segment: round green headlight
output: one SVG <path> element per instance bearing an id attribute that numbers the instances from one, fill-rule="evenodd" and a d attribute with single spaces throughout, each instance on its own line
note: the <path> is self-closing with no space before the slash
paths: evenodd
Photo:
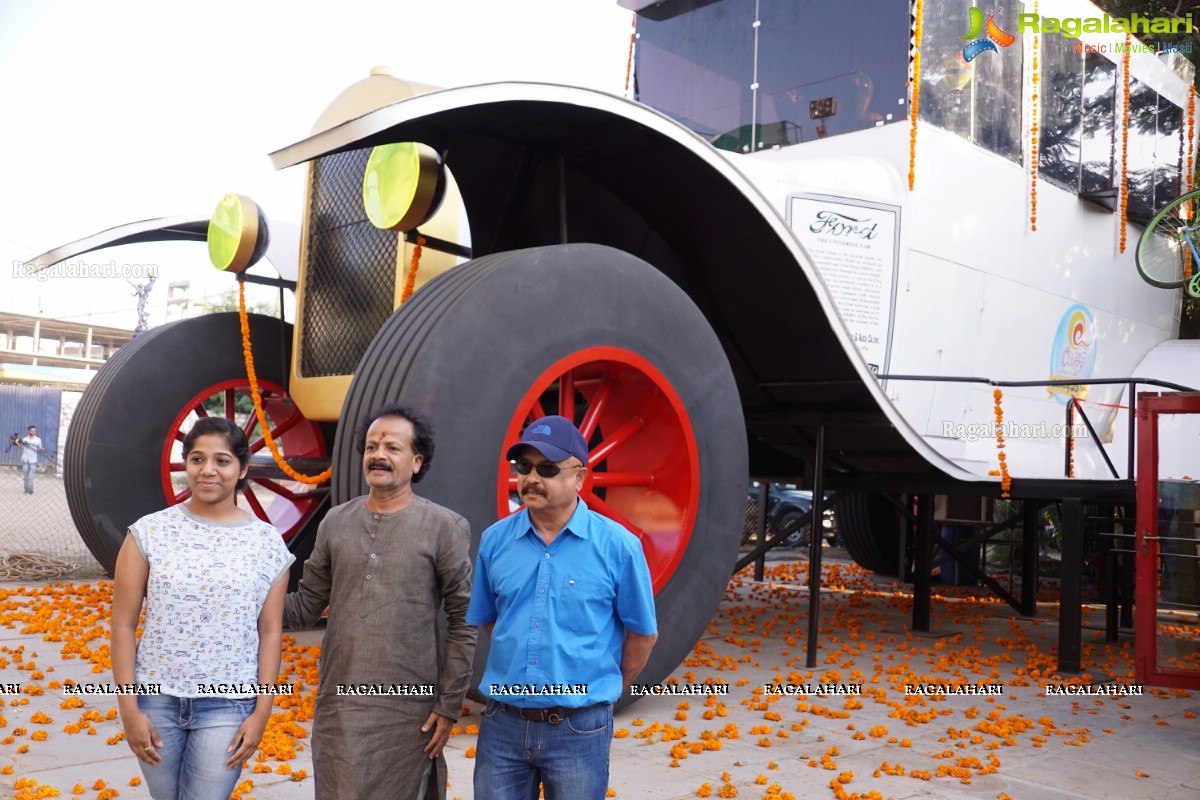
<path id="1" fill-rule="evenodd" d="M 445 190 L 442 164 L 435 151 L 425 145 L 412 142 L 384 144 L 373 148 L 364 172 L 363 187 L 363 203 L 368 219 L 378 228 L 403 232 L 412 230 L 427 220 L 435 213 Z"/>
<path id="2" fill-rule="evenodd" d="M 231 192 L 222 198 L 211 217 L 207 232 L 207 238 L 210 262 L 219 270 L 241 272 L 256 263 L 266 250 L 269 238 L 265 215 L 252 199 Z"/>

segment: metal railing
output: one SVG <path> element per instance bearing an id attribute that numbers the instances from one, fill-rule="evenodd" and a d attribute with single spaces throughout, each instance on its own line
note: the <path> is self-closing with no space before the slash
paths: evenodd
<path id="1" fill-rule="evenodd" d="M 1135 424 L 1138 385 L 1153 386 L 1179 392 L 1194 393 L 1197 389 L 1165 381 L 1142 378 L 1090 378 L 1083 380 L 1002 381 L 988 378 L 964 376 L 897 375 L 884 374 L 877 376 L 878 380 L 962 383 L 977 383 L 1000 388 L 1045 387 L 1075 387 L 1083 385 L 1126 385 L 1129 399 L 1127 465 L 1126 480 L 1133 480 L 1135 471 Z M 1091 436 L 1114 478 L 1121 479 L 1078 399 L 1072 395 L 1067 405 L 1067 434 L 1064 446 L 1064 476 L 1069 475 L 1074 436 L 1071 420 L 1072 408 L 1077 408 Z"/>

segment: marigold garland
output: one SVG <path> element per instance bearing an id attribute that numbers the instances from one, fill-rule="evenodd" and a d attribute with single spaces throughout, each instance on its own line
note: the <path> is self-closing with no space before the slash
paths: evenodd
<path id="1" fill-rule="evenodd" d="M 245 283 L 239 280 L 239 313 L 244 359 L 256 415 L 266 443 L 278 466 L 292 479 L 302 483 L 313 485 L 323 484 L 329 480 L 333 470 L 332 466 L 315 476 L 303 475 L 289 465 L 278 448 L 266 419 L 262 404 L 262 399 L 255 370 L 250 339 L 249 324 L 245 300 Z"/>
<path id="2" fill-rule="evenodd" d="M 400 302 L 401 305 L 409 299 L 415 290 L 415 282 L 423 247 L 426 242 L 425 238 L 418 235 L 413 249 Z"/>
<path id="3" fill-rule="evenodd" d="M 1120 228 L 1119 249 L 1122 254 L 1126 251 L 1128 197 L 1129 199 L 1127 162 L 1128 144 L 1128 135 L 1130 111 L 1130 58 L 1131 34 L 1127 32 L 1125 39 L 1125 48 L 1123 56 L 1123 99 L 1121 174 L 1120 205 Z"/>
<path id="4" fill-rule="evenodd" d="M 1033 42 L 1031 126 L 1030 199 L 1030 217 L 1031 231 L 1037 232 L 1037 188 L 1039 148 L 1038 104 L 1039 72 L 1039 37 L 1036 31 L 1033 36 Z M 1035 0 L 1033 10 L 1035 17 L 1038 13 L 1038 2 Z"/>
<path id="5" fill-rule="evenodd" d="M 1001 492 L 1000 496 L 1003 500 L 1008 498 L 1011 485 L 1011 477 L 1009 473 L 1004 450 L 1005 442 L 1003 422 L 1002 395 L 1001 389 L 997 388 L 993 391 L 995 419 L 996 421 L 995 436 L 997 444 L 999 465 L 1001 478 Z"/>
<path id="6" fill-rule="evenodd" d="M 630 87 L 631 71 L 636 38 L 636 34 L 637 14 L 632 14 L 630 41 L 628 51 L 624 91 L 626 96 L 628 96 Z"/>
<path id="7" fill-rule="evenodd" d="M 1191 193 L 1193 186 L 1194 125 L 1195 115 L 1195 101 L 1196 95 L 1195 90 L 1189 87 L 1187 127 L 1187 149 L 1185 180 L 1185 193 Z M 1184 255 L 1185 259 L 1184 272 L 1185 280 L 1190 279 L 1192 272 L 1191 248 L 1184 248 Z M 1188 200 L 1185 204 L 1184 211 L 1187 220 L 1193 219 L 1192 201 Z"/>
<path id="8" fill-rule="evenodd" d="M 913 190 L 915 179 L 915 158 L 917 134 L 920 85 L 921 44 L 923 23 L 923 0 L 915 0 L 914 19 L 914 35 L 911 89 L 910 124 L 910 142 L 908 183 L 909 191 Z"/>
<path id="9" fill-rule="evenodd" d="M 1075 415 L 1075 411 L 1078 400 L 1072 395 L 1068 401 L 1068 424 L 1067 433 L 1068 455 L 1068 463 L 1067 478 L 1075 478 L 1075 461 L 1074 457 L 1075 441 L 1074 433 Z"/>

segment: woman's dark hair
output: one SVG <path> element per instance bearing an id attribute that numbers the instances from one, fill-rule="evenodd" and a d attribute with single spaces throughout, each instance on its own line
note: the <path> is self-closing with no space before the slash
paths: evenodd
<path id="1" fill-rule="evenodd" d="M 416 454 L 422 456 L 421 468 L 412 477 L 412 484 L 418 483 L 430 469 L 434 454 L 434 442 L 432 426 L 428 422 L 409 407 L 401 405 L 389 405 L 377 410 L 359 422 L 355 434 L 359 453 L 364 454 L 368 429 L 377 420 L 388 417 L 397 417 L 409 421 L 413 429 L 412 451 Z"/>
<path id="2" fill-rule="evenodd" d="M 200 436 L 217 434 L 223 436 L 231 452 L 237 459 L 242 469 L 248 464 L 250 455 L 247 437 L 243 430 L 233 421 L 219 417 L 202 417 L 195 422 L 183 440 L 183 452 L 185 461 Z M 236 489 L 240 491 L 245 488 L 248 481 L 244 478 L 239 480 Z"/>

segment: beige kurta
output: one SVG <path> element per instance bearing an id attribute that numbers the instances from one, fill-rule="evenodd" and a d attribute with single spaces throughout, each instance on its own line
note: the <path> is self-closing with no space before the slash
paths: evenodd
<path id="1" fill-rule="evenodd" d="M 297 591 L 287 595 L 284 626 L 294 628 L 314 626 L 328 605 L 328 627 L 322 643 L 312 745 L 316 799 L 323 800 L 375 797 L 386 786 L 386 796 L 406 800 L 417 797 L 429 760 L 422 751 L 431 734 L 419 731 L 431 711 L 457 720 L 472 672 L 475 630 L 464 621 L 470 594 L 470 527 L 464 518 L 419 496 L 403 511 L 385 515 L 371 513 L 361 496 L 331 510 L 322 522 Z M 338 686 L 416 686 L 434 684 L 434 696 L 339 695 Z M 425 798 L 445 798 L 446 774 L 444 757 L 437 758 Z"/>

